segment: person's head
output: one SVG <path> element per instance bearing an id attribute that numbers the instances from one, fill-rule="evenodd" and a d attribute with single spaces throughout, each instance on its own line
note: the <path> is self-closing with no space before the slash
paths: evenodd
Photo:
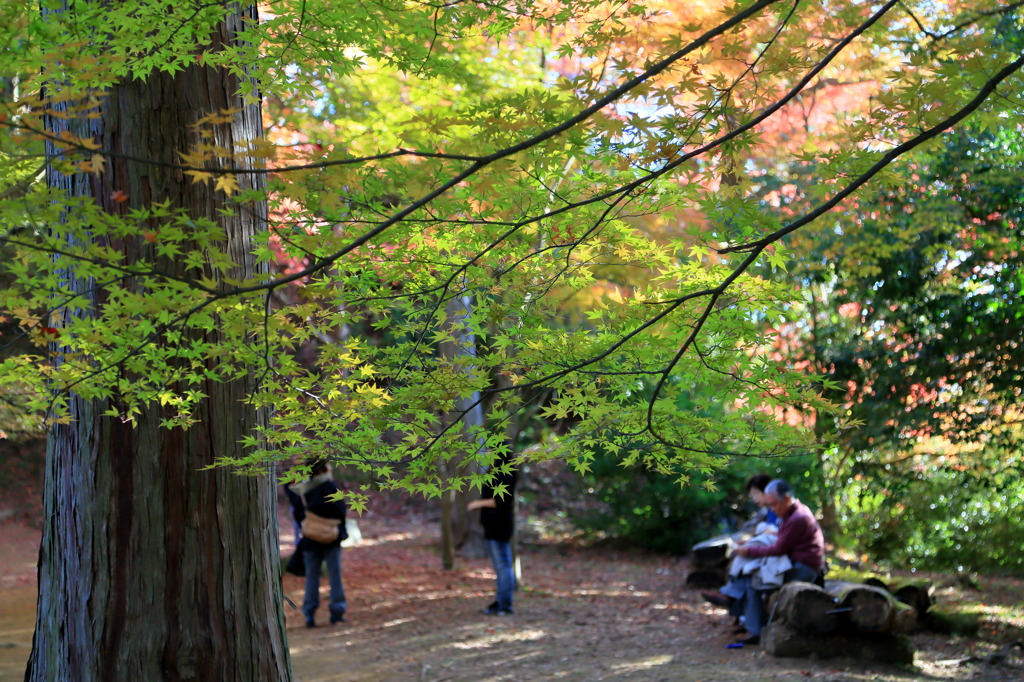
<path id="1" fill-rule="evenodd" d="M 780 519 L 793 503 L 793 491 L 789 484 L 780 479 L 775 479 L 768 483 L 764 490 L 764 504 L 770 508 Z"/>
<path id="2" fill-rule="evenodd" d="M 772 480 L 770 476 L 766 474 L 757 474 L 748 480 L 746 486 L 747 491 L 752 501 L 759 506 L 764 506 L 763 496 L 765 488 Z"/>
<path id="3" fill-rule="evenodd" d="M 314 458 L 307 460 L 305 464 L 309 467 L 309 476 L 312 477 L 329 472 L 330 468 L 329 462 L 327 460 Z"/>

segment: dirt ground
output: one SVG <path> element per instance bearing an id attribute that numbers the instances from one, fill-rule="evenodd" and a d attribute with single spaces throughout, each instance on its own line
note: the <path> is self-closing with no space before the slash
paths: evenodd
<path id="1" fill-rule="evenodd" d="M 1004 642 L 1024 639 L 1021 581 L 981 578 L 979 590 L 942 584 L 943 576 L 936 576 L 938 606 L 967 603 L 984 612 L 984 622 L 977 638 L 919 632 L 913 638 L 917 653 L 913 668 L 865 664 L 840 657 L 824 660 L 771 658 L 758 647 L 726 649 L 732 640 L 730 619 L 722 611 L 701 602 L 699 592 L 685 587 L 686 559 L 559 543 L 526 531 L 520 550 L 523 578 L 512 617 L 490 617 L 479 613 L 492 597 L 493 579 L 487 560 L 461 560 L 456 570 L 442 571 L 437 550 L 438 524 L 425 513 L 389 517 L 371 513 L 359 520 L 363 539 L 342 553 L 349 606 L 349 623 L 306 630 L 300 613 L 287 605 L 289 639 L 296 679 L 304 681 L 391 682 L 578 680 L 671 680 L 702 681 L 825 680 L 829 682 L 939 680 L 1024 680 L 1024 664 L 1018 651 L 1005 664 L 952 664 L 950 660 L 993 652 Z M 21 680 L 30 648 L 34 613 L 37 531 L 9 518 L 0 527 L 0 680 Z M 302 602 L 302 579 L 285 576 L 285 593 L 297 604 Z M 290 527 L 283 523 L 281 540 L 286 553 L 290 548 Z M 326 622 L 326 608 L 322 608 L 318 621 Z"/>

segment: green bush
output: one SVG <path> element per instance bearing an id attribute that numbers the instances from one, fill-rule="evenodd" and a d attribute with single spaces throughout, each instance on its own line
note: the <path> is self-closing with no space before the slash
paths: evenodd
<path id="1" fill-rule="evenodd" d="M 696 473 L 683 488 L 670 476 L 649 471 L 618 466 L 618 458 L 597 452 L 590 473 L 577 479 L 571 504 L 567 505 L 570 519 L 576 527 L 591 537 L 610 539 L 625 545 L 662 552 L 684 554 L 697 542 L 716 535 L 730 532 L 757 511 L 746 494 L 745 485 L 750 476 L 761 472 L 793 482 L 798 494 L 812 500 L 812 490 L 804 491 L 804 473 L 810 470 L 806 457 L 766 460 L 748 459 L 734 464 L 716 473 L 713 478 L 717 489 L 710 491 L 703 487 L 710 477 Z"/>
<path id="2" fill-rule="evenodd" d="M 926 570 L 946 570 L 1021 573 L 1024 569 L 1024 557 L 1019 550 L 1024 541 L 1024 481 L 1017 475 L 987 475 L 979 477 L 979 472 L 950 467 L 934 466 L 911 475 L 890 478 L 885 487 L 864 480 L 852 483 L 842 498 L 843 515 L 841 519 L 847 536 L 855 541 L 857 551 L 867 553 L 877 560 L 905 567 Z"/>

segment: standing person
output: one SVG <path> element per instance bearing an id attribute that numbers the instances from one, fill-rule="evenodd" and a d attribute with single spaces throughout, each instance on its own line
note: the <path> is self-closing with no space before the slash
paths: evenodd
<path id="1" fill-rule="evenodd" d="M 481 520 L 496 576 L 496 587 L 495 600 L 483 610 L 483 614 L 500 616 L 511 615 L 515 582 L 511 541 L 514 533 L 514 496 L 517 477 L 517 472 L 513 469 L 508 473 L 496 473 L 492 481 L 481 489 L 482 498 L 471 502 L 466 506 L 469 511 L 481 509 Z M 503 495 L 496 495 L 496 490 L 500 486 L 504 486 Z M 501 459 L 502 464 L 507 463 L 508 459 Z"/>
<path id="2" fill-rule="evenodd" d="M 286 492 L 293 505 L 295 520 L 301 527 L 309 512 L 317 517 L 337 521 L 337 537 L 332 540 L 317 541 L 309 537 L 309 531 L 303 534 L 297 550 L 302 552 L 305 569 L 305 593 L 302 607 L 306 628 L 316 627 L 315 612 L 319 605 L 319 589 L 321 565 L 325 563 L 330 590 L 329 612 L 331 624 L 346 622 L 347 603 L 342 580 L 341 543 L 347 536 L 345 528 L 346 507 L 343 501 L 331 501 L 326 499 L 340 491 L 332 477 L 330 464 L 322 460 L 316 460 L 310 463 L 310 479 L 286 488 Z"/>
<path id="3" fill-rule="evenodd" d="M 753 559 L 765 557 L 788 557 L 793 567 L 784 573 L 783 582 L 801 581 L 815 582 L 824 567 L 824 540 L 822 530 L 809 508 L 793 496 L 793 490 L 784 480 L 777 479 L 770 482 L 765 489 L 764 501 L 781 520 L 776 541 L 769 545 L 757 546 L 750 544 L 742 545 L 735 550 L 737 555 Z M 746 629 L 751 634 L 742 643 L 755 644 L 760 643 L 760 635 L 765 619 L 763 593 L 755 588 L 751 579 L 745 576 L 727 584 L 722 592 L 735 600 L 733 607 L 743 611 Z"/>

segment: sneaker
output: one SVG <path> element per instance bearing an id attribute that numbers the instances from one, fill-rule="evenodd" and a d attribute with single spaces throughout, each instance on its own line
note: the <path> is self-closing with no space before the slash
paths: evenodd
<path id="1" fill-rule="evenodd" d="M 760 644 L 760 635 L 751 635 L 751 636 L 744 638 L 737 639 L 736 642 L 740 644 L 747 645 L 756 645 Z"/>
<path id="2" fill-rule="evenodd" d="M 307 618 L 305 621 L 305 627 L 308 628 L 315 628 L 316 626 L 315 620 L 312 618 Z"/>
<path id="3" fill-rule="evenodd" d="M 332 613 L 330 617 L 330 624 L 343 623 L 348 622 L 343 612 L 339 613 Z"/>
<path id="4" fill-rule="evenodd" d="M 704 600 L 717 606 L 728 609 L 733 603 L 734 599 L 720 593 L 701 592 L 701 595 Z"/>

